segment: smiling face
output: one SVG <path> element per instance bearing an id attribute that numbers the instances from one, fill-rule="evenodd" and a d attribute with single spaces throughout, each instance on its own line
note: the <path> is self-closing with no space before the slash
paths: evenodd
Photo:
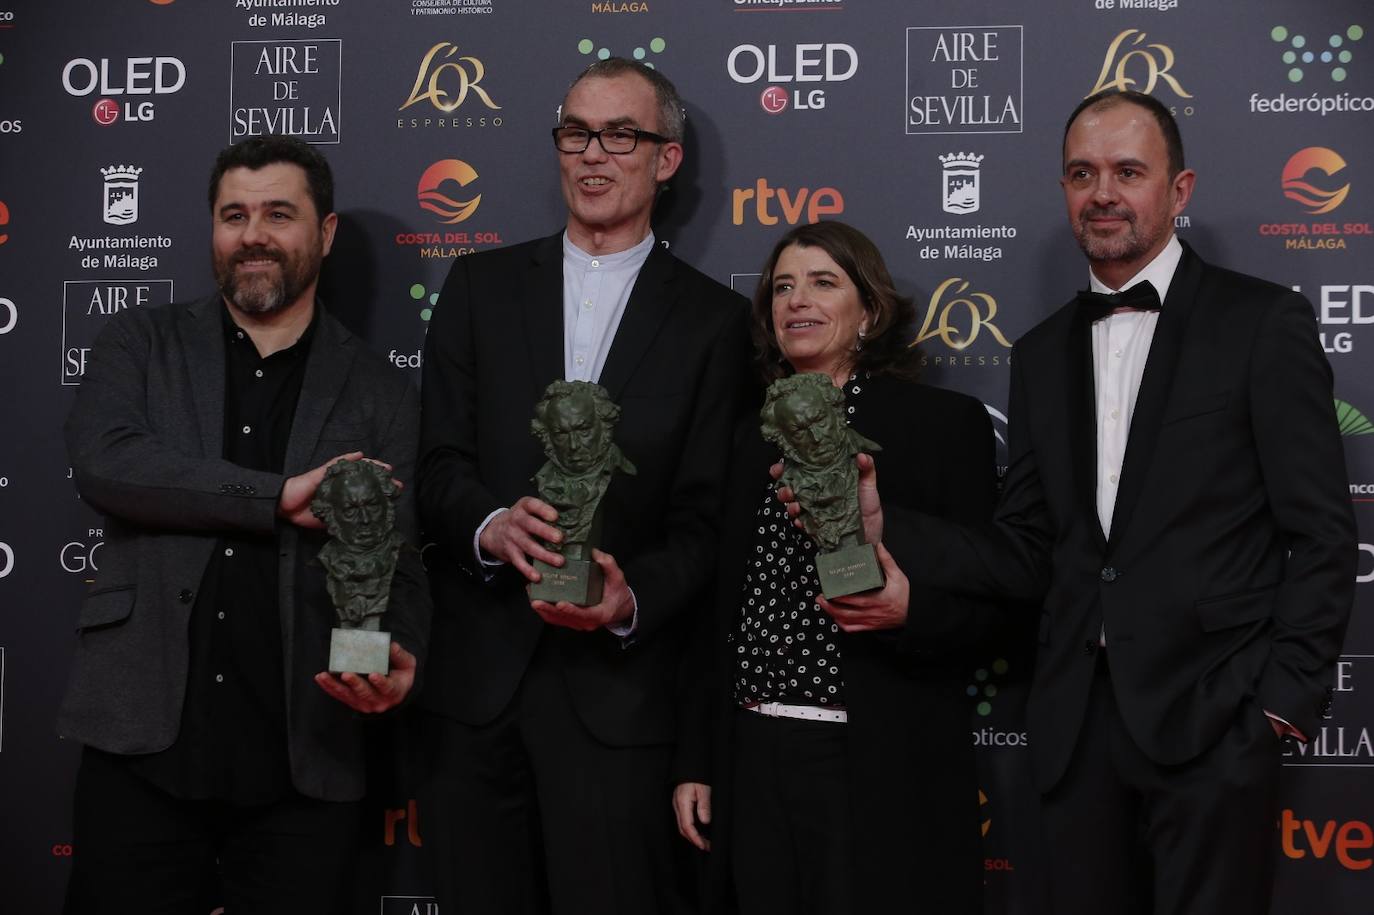
<path id="1" fill-rule="evenodd" d="M 548 412 L 549 456 L 565 469 L 574 473 L 582 473 L 596 467 L 603 459 L 610 443 L 610 428 L 597 416 L 595 403 L 591 397 L 580 392 L 554 401 Z"/>
<path id="2" fill-rule="evenodd" d="M 802 247 L 794 244 L 782 250 L 772 271 L 772 318 L 774 335 L 782 354 L 796 372 L 820 372 L 830 375 L 839 385 L 847 375 L 860 334 L 867 331 L 869 317 L 855 283 L 824 249 L 817 246 Z"/>
<path id="3" fill-rule="evenodd" d="M 1196 176 L 1187 168 L 1171 178 L 1164 136 L 1153 116 L 1141 106 L 1125 101 L 1103 108 L 1090 108 L 1082 112 L 1068 129 L 1064 146 L 1064 173 L 1061 180 L 1072 231 L 1099 279 L 1117 289 L 1159 254 L 1172 236 L 1174 218 L 1186 207 Z"/>
<path id="4" fill-rule="evenodd" d="M 570 239 L 580 248 L 592 254 L 612 253 L 633 247 L 647 236 L 658 185 L 673 176 L 682 160 L 682 146 L 675 142 L 657 143 L 642 137 L 633 152 L 617 155 L 606 153 L 594 138 L 583 153 L 558 153 L 562 191 L 569 213 L 567 226 Z M 581 80 L 570 90 L 564 102 L 560 124 L 597 130 L 612 126 L 629 127 L 661 134 L 656 97 L 650 82 L 632 72 L 609 78 L 589 77 Z"/>
<path id="5" fill-rule="evenodd" d="M 273 163 L 256 170 L 232 167 L 221 178 L 213 209 L 212 258 L 216 281 L 227 303 L 245 314 L 261 315 L 281 311 L 301 303 L 312 303 L 322 260 L 330 250 L 338 217 L 329 213 L 321 220 L 309 195 L 305 170 L 292 163 Z"/>

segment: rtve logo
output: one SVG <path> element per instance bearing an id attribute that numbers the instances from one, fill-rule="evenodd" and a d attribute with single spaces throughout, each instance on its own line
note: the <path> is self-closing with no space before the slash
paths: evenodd
<path id="1" fill-rule="evenodd" d="M 1309 856 L 1323 860 L 1333 853 L 1338 863 L 1347 870 L 1359 871 L 1368 870 L 1374 862 L 1370 856 L 1370 849 L 1374 847 L 1374 831 L 1369 823 L 1357 819 L 1338 824 L 1334 819 L 1319 824 L 1315 821 L 1296 817 L 1291 809 L 1284 807 L 1278 827 L 1281 835 L 1281 846 L 1285 855 L 1291 859 L 1303 859 Z"/>
<path id="2" fill-rule="evenodd" d="M 789 225 L 796 226 L 805 214 L 805 223 L 814 223 L 827 216 L 844 213 L 844 198 L 836 188 L 822 187 L 814 190 L 804 187 L 795 192 L 770 186 L 765 178 L 759 178 L 753 187 L 735 188 L 732 192 L 732 224 L 744 225 L 747 203 L 753 199 L 752 214 L 760 225 L 775 226 L 781 217 Z"/>

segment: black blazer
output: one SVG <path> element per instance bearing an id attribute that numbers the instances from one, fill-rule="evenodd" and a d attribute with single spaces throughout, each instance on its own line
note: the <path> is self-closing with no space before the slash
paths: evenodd
<path id="1" fill-rule="evenodd" d="M 102 566 L 76 620 L 78 634 L 69 683 L 57 722 L 60 734 L 120 755 L 152 753 L 172 745 L 180 725 L 189 662 L 188 611 L 221 530 L 275 534 L 280 549 L 279 600 L 291 773 L 294 786 L 307 796 L 334 801 L 358 800 L 364 793 L 364 743 L 358 715 L 323 692 L 311 678 L 327 667 L 330 632 L 337 621 L 317 556 L 328 535 L 281 523 L 275 513 L 284 480 L 355 449 L 392 463 L 396 478 L 412 483 L 419 416 L 415 387 L 328 314 L 321 314 L 312 342 L 281 474 L 249 470 L 222 460 L 225 360 L 221 297 L 217 294 L 193 303 L 130 309 L 113 317 L 93 348 L 90 366 L 66 423 L 66 442 L 81 497 L 105 515 Z M 417 551 L 407 548 L 398 559 L 385 625 L 423 667 L 431 603 Z M 413 492 L 407 487 L 397 502 L 397 526 L 412 546 L 418 542 Z"/>
<path id="2" fill-rule="evenodd" d="M 854 911 L 878 914 L 918 909 L 957 915 L 981 912 L 982 862 L 975 760 L 970 733 L 970 705 L 964 692 L 970 668 L 968 650 L 995 626 L 1001 609 L 985 602 L 969 600 L 913 583 L 908 626 L 898 631 L 839 635 L 846 708 L 850 800 L 853 818 Z M 884 509 L 897 506 L 971 524 L 992 517 L 996 483 L 994 435 L 983 404 L 966 395 L 880 376 L 863 380 L 853 427 L 883 447 L 874 455 Z M 757 509 L 779 451 L 761 438 L 757 413 L 751 410 L 737 425 L 722 541 L 721 570 L 714 604 L 712 684 L 684 698 L 684 734 L 675 762 L 675 780 L 710 783 L 713 809 L 710 894 L 715 909 L 728 907 L 731 821 L 735 657 L 725 638 L 739 626 L 743 582 L 757 527 Z M 888 528 L 883 540 L 903 569 L 918 543 Z"/>
<path id="3" fill-rule="evenodd" d="M 455 260 L 428 331 L 423 369 L 419 496 L 422 525 L 434 547 L 426 552 L 436 603 L 432 659 L 422 706 L 473 726 L 490 722 L 509 703 L 541 637 L 549 639 L 580 718 L 597 738 L 613 746 L 670 742 L 674 735 L 673 680 L 683 621 L 698 608 L 715 569 L 716 528 L 729 440 L 747 360 L 746 303 L 741 297 L 655 246 L 637 278 L 599 381 L 622 408 L 615 441 L 639 472 L 615 477 L 604 500 L 604 549 L 616 557 L 639 604 L 638 630 L 626 643 L 607 630 L 585 633 L 546 625 L 530 608 L 522 576 L 505 566 L 488 582 L 474 565 L 473 536 L 487 514 L 536 491 L 531 479 L 545 458 L 529 428 L 534 406 L 549 382 L 564 377 L 562 248 L 560 235 Z"/>
<path id="4" fill-rule="evenodd" d="M 1305 298 L 1277 285 L 1205 264 L 1186 244 L 1161 312 L 1134 412 L 1110 534 L 1103 536 L 1095 509 L 1094 391 L 1089 326 L 1071 302 L 1027 334 L 1014 348 L 1010 400 L 1010 469 L 994 528 L 956 529 L 912 514 L 904 521 L 926 547 L 915 570 L 930 582 L 976 586 L 991 593 L 1043 599 L 1036 670 L 1027 712 L 1037 784 L 1047 791 L 1064 773 L 1080 727 L 1104 623 L 1116 702 L 1132 738 L 1156 763 L 1183 764 L 1215 744 L 1248 701 L 1247 715 L 1271 711 L 1311 735 L 1330 697 L 1327 689 L 1352 604 L 1356 561 L 1355 531 L 1332 395 L 1332 374 L 1316 337 L 1313 310 Z"/>

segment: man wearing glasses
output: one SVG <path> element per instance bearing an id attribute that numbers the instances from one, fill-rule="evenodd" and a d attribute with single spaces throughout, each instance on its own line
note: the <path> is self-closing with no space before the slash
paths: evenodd
<path id="1" fill-rule="evenodd" d="M 650 231 L 653 202 L 683 161 L 683 108 L 674 86 L 654 69 L 613 57 L 592 65 L 570 86 L 552 134 L 568 213 L 565 230 L 551 237 L 455 260 L 432 319 L 425 350 L 419 497 L 437 609 L 428 677 L 421 702 L 433 773 L 425 780 L 426 845 L 432 849 L 442 905 L 463 912 L 656 913 L 674 909 L 669 765 L 674 732 L 673 689 L 681 647 L 714 573 L 715 517 L 746 358 L 746 301 L 670 255 Z M 539 579 L 532 558 L 560 566 L 554 508 L 535 497 L 531 479 L 544 459 L 529 423 L 542 390 L 555 379 L 599 382 L 622 409 L 614 440 L 639 473 L 617 477 L 607 492 L 596 560 L 605 575 L 603 598 L 591 607 L 530 601 L 525 586 Z"/>

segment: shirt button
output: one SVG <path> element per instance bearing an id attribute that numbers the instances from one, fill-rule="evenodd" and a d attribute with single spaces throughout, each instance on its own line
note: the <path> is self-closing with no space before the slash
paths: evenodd
<path id="1" fill-rule="evenodd" d="M 261 378 L 265 375 L 262 369 L 258 369 L 254 373 L 256 378 Z"/>
<path id="2" fill-rule="evenodd" d="M 591 310 L 593 307 L 593 303 L 590 299 L 583 302 L 585 309 Z"/>
<path id="3" fill-rule="evenodd" d="M 1109 481 L 1113 484 L 1118 483 L 1118 475 L 1114 473 L 1109 475 Z"/>
<path id="4" fill-rule="evenodd" d="M 580 355 L 576 355 L 574 360 L 576 364 L 580 366 L 584 364 L 585 360 L 584 356 Z"/>
<path id="5" fill-rule="evenodd" d="M 234 550 L 231 548 L 226 548 L 224 551 L 224 555 L 227 557 L 232 557 L 234 554 Z"/>
<path id="6" fill-rule="evenodd" d="M 1111 419 L 1115 420 L 1119 418 L 1119 410 L 1113 409 L 1109 414 Z"/>
<path id="7" fill-rule="evenodd" d="M 1114 356 L 1117 358 L 1122 358 L 1123 354 L 1122 350 L 1119 349 L 1114 352 Z"/>
<path id="8" fill-rule="evenodd" d="M 250 425 L 246 425 L 242 427 L 242 434 L 250 434 L 252 430 Z"/>
<path id="9" fill-rule="evenodd" d="M 599 260 L 595 259 L 590 261 L 590 266 L 594 268 L 599 268 L 600 264 Z"/>
<path id="10" fill-rule="evenodd" d="M 244 339 L 245 335 L 243 331 L 240 330 L 235 333 L 236 338 L 240 340 Z"/>
<path id="11" fill-rule="evenodd" d="M 223 674 L 215 674 L 215 683 L 222 683 L 224 679 Z"/>
<path id="12" fill-rule="evenodd" d="M 183 603 L 190 603 L 192 600 L 194 595 L 192 591 L 188 589 L 183 589 L 179 592 L 178 599 Z"/>
<path id="13" fill-rule="evenodd" d="M 1108 566 L 1101 569 L 1100 574 L 1100 579 L 1105 583 L 1112 583 L 1118 578 L 1119 572 L 1114 567 Z"/>

